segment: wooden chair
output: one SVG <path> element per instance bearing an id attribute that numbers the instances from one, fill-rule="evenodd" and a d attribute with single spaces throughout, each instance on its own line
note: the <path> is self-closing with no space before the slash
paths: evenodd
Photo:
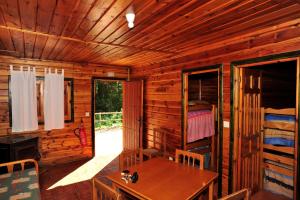
<path id="1" fill-rule="evenodd" d="M 101 200 L 103 199 L 108 200 L 120 200 L 121 198 L 120 194 L 116 191 L 110 187 L 100 181 L 96 178 L 94 178 L 92 179 L 93 195 L 93 200 L 97 200 L 99 196 L 99 199 Z"/>
<path id="2" fill-rule="evenodd" d="M 33 163 L 37 174 L 39 173 L 39 169 L 37 161 L 33 159 L 23 159 L 25 160 L 11 161 L 13 162 L 4 163 L 0 164 L 0 168 L 5 167 L 7 168 L 8 173 L 12 173 L 14 171 L 14 167 L 15 165 L 19 165 L 21 166 L 21 170 L 24 171 L 25 167 L 25 164 L 28 163 Z"/>
<path id="3" fill-rule="evenodd" d="M 195 166 L 195 161 L 198 160 L 199 160 L 199 167 L 202 171 L 204 168 L 204 156 L 200 154 L 187 151 L 176 149 L 175 158 L 175 162 L 178 163 L 180 162 L 184 164 Z"/>
<path id="4" fill-rule="evenodd" d="M 139 150 L 123 150 L 123 151 L 119 156 L 119 167 L 120 171 L 122 171 L 128 168 L 141 162 L 142 162 L 142 158 L 141 153 Z"/>
<path id="5" fill-rule="evenodd" d="M 146 158 L 151 159 L 152 157 L 161 156 L 165 157 L 167 155 L 166 148 L 166 139 L 167 131 L 163 129 L 159 128 L 154 128 L 153 133 L 153 146 L 149 148 L 143 149 L 142 150 L 142 155 L 148 157 Z"/>
<path id="6" fill-rule="evenodd" d="M 249 190 L 245 188 L 245 189 L 240 190 L 224 197 L 219 200 L 250 200 L 250 192 Z"/>

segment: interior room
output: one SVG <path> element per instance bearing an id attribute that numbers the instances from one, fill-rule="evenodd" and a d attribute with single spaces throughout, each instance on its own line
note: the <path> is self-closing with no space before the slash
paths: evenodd
<path id="1" fill-rule="evenodd" d="M 295 200 L 300 198 L 299 159 L 299 131 L 300 29 L 300 0 L 204 0 L 185 0 L 179 1 L 161 0 L 0 0 L 0 199 L 78 199 L 82 200 L 97 199 L 219 199 L 227 200 L 240 199 L 264 199 Z"/>

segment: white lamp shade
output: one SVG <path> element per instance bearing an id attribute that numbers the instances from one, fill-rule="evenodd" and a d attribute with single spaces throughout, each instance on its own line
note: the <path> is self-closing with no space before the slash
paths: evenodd
<path id="1" fill-rule="evenodd" d="M 126 14 L 126 18 L 128 22 L 129 23 L 133 23 L 135 18 L 135 14 L 133 13 L 128 13 Z"/>

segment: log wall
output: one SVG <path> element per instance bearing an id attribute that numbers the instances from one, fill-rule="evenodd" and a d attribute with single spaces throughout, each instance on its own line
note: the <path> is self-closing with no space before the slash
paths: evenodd
<path id="1" fill-rule="evenodd" d="M 181 69 L 187 69 L 196 68 L 209 66 L 217 64 L 223 64 L 223 117 L 224 121 L 230 122 L 230 63 L 234 61 L 260 57 L 270 55 L 300 50 L 299 35 L 295 35 L 295 30 L 293 25 L 276 30 L 276 27 L 271 31 L 264 34 L 252 36 L 241 36 L 231 43 L 222 43 L 221 47 L 217 45 L 212 45 L 208 48 L 199 48 L 194 50 L 192 54 L 163 62 L 159 64 L 155 64 L 147 66 L 133 68 L 132 75 L 137 78 L 141 78 L 145 80 L 145 99 L 144 144 L 147 144 L 148 138 L 153 134 L 153 128 L 158 128 L 163 127 L 170 130 L 167 143 L 169 151 L 173 151 L 177 148 L 181 148 L 182 140 L 182 90 Z M 223 170 L 222 178 L 223 195 L 228 192 L 229 155 L 230 133 L 230 129 L 226 127 L 223 130 L 223 158 L 222 168 Z"/>
<path id="2" fill-rule="evenodd" d="M 66 161 L 79 159 L 83 157 L 92 157 L 91 124 L 91 117 L 85 116 L 85 112 L 89 112 L 91 116 L 91 76 L 100 77 L 106 77 L 108 72 L 115 72 L 115 77 L 122 78 L 127 78 L 127 68 L 125 67 L 121 68 L 112 66 L 88 65 L 72 63 L 43 61 L 17 59 L 10 57 L 1 56 L 0 59 L 0 136 L 12 135 L 9 123 L 9 105 L 8 86 L 9 64 L 13 64 L 15 66 L 28 66 L 28 65 L 36 67 L 38 77 L 39 76 L 44 76 L 44 68 L 48 67 L 60 69 L 63 68 L 65 71 L 65 77 L 73 78 L 74 82 L 74 123 L 65 123 L 65 129 L 60 129 L 48 131 L 44 131 L 43 125 L 39 125 L 39 130 L 37 131 L 26 133 L 17 133 L 20 134 L 31 134 L 39 136 L 39 149 L 42 157 L 41 160 L 43 164 L 53 164 Z M 73 130 L 79 126 L 81 118 L 83 119 L 87 134 L 88 144 L 86 148 L 81 148 L 79 139 L 74 135 Z"/>

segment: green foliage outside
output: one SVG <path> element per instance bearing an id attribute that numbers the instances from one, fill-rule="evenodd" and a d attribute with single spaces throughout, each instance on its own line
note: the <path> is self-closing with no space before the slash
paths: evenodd
<path id="1" fill-rule="evenodd" d="M 95 127 L 96 129 L 103 128 L 118 127 L 122 126 L 122 88 L 122 83 L 117 81 L 97 81 L 95 85 L 95 113 L 103 113 L 101 114 L 96 114 L 95 117 Z M 108 112 L 121 112 L 121 113 L 106 113 Z"/>

